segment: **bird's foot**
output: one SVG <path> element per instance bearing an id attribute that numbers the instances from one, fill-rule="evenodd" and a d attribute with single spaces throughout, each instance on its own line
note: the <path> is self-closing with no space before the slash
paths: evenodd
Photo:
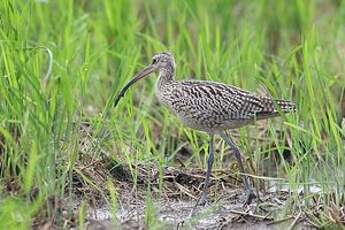
<path id="1" fill-rule="evenodd" d="M 201 205 L 199 206 L 204 206 L 208 205 L 208 194 L 205 192 L 203 192 L 199 198 L 196 204 L 196 206 Z"/>
<path id="2" fill-rule="evenodd" d="M 196 202 L 196 203 L 193 207 L 191 211 L 190 216 L 191 218 L 194 215 L 196 210 L 198 206 L 208 206 L 208 202 L 207 193 L 205 193 L 203 192 Z"/>
<path id="3" fill-rule="evenodd" d="M 243 204 L 248 205 L 250 205 L 253 200 L 254 199 L 256 198 L 256 194 L 254 192 L 252 188 L 246 188 L 245 190 L 246 196 L 245 203 Z"/>

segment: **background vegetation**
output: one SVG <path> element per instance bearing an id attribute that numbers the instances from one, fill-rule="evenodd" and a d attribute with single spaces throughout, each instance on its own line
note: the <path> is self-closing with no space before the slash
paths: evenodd
<path id="1" fill-rule="evenodd" d="M 345 2 L 336 0 L 320 1 L 307 0 L 279 1 L 262 0 L 172 1 L 110 0 L 96 1 L 78 0 L 44 1 L 1 0 L 0 6 L 0 226 L 25 228 L 31 226 L 34 217 L 50 218 L 55 215 L 57 226 L 63 226 L 62 217 L 56 211 L 58 200 L 73 197 L 75 175 L 80 177 L 85 184 L 98 191 L 107 199 L 109 190 L 115 196 L 116 185 L 108 181 L 107 187 L 100 187 L 96 177 L 85 173 L 85 159 L 95 162 L 107 154 L 117 165 L 125 164 L 130 166 L 133 182 L 138 178 L 138 165 L 157 165 L 162 173 L 165 166 L 176 165 L 174 157 L 182 147 L 189 149 L 192 154 L 185 162 L 186 167 L 205 168 L 207 156 L 203 153 L 207 148 L 206 135 L 186 128 L 164 107 L 159 106 L 154 94 L 155 75 L 137 84 L 129 91 L 116 109 L 111 108 L 113 97 L 126 82 L 158 52 L 169 50 L 175 55 L 177 67 L 177 79 L 191 78 L 221 81 L 254 91 L 264 86 L 266 92 L 274 97 L 292 99 L 297 102 L 298 114 L 265 123 L 265 137 L 271 145 L 256 140 L 251 128 L 244 128 L 237 134 L 240 147 L 253 165 L 252 174 L 259 176 L 266 175 L 262 168 L 262 159 L 274 155 L 280 162 L 273 175 L 287 179 L 291 188 L 297 188 L 302 184 L 307 192 L 311 184 L 318 184 L 325 202 L 341 206 L 344 202 L 345 171 L 344 152 L 344 127 L 342 123 L 345 112 L 344 90 L 345 84 Z M 224 151 L 223 143 L 218 139 L 220 153 L 216 158 L 215 168 L 222 169 L 230 166 L 223 161 Z M 292 156 L 292 163 L 285 162 L 286 154 Z"/>

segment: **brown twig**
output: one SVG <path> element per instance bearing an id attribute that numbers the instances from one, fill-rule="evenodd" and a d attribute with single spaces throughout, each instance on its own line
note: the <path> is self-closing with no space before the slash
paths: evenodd
<path id="1" fill-rule="evenodd" d="M 293 218 L 293 216 L 290 216 L 276 220 L 271 221 L 266 224 L 268 225 L 272 225 L 284 222 L 289 220 Z"/>
<path id="2" fill-rule="evenodd" d="M 230 210 L 230 212 L 234 214 L 238 214 L 244 216 L 248 216 L 261 219 L 264 220 L 270 220 L 274 219 L 271 217 L 266 216 L 268 215 L 264 216 L 255 214 L 247 213 L 249 212 L 244 212 L 236 210 Z"/>
<path id="3" fill-rule="evenodd" d="M 302 213 L 303 212 L 299 212 L 299 213 L 295 218 L 291 225 L 289 226 L 288 230 L 292 230 L 298 222 L 299 219 Z"/>
<path id="4" fill-rule="evenodd" d="M 181 192 L 194 199 L 198 199 L 196 197 L 191 194 L 188 190 L 189 189 L 187 189 L 183 186 L 180 184 L 176 182 L 175 183 Z"/>

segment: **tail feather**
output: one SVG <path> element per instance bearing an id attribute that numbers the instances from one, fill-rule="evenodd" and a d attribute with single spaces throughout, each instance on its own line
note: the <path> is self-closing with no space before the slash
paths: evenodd
<path id="1" fill-rule="evenodd" d="M 259 113 L 257 113 L 258 116 L 267 117 L 278 116 L 280 112 L 287 113 L 292 113 L 296 112 L 296 105 L 294 102 L 286 100 L 276 99 L 266 98 L 262 98 L 262 102 L 263 108 Z"/>
<path id="2" fill-rule="evenodd" d="M 275 100 L 272 102 L 279 106 L 278 112 L 279 110 L 279 108 L 282 112 L 287 113 L 291 113 L 296 112 L 296 104 L 294 102 L 285 100 Z"/>

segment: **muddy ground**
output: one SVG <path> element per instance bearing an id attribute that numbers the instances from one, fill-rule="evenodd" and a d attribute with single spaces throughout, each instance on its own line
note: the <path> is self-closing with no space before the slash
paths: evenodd
<path id="1" fill-rule="evenodd" d="M 163 199 L 154 202 L 154 207 L 156 216 L 161 224 L 157 224 L 156 228 L 173 229 L 263 229 L 318 229 L 307 221 L 304 215 L 295 216 L 291 215 L 284 216 L 279 217 L 279 211 L 282 215 L 283 210 L 280 210 L 282 204 L 286 203 L 285 195 L 277 196 L 273 194 L 265 197 L 262 203 L 256 202 L 248 206 L 243 205 L 242 200 L 242 190 L 236 190 L 230 191 L 219 200 L 206 206 L 200 206 L 196 209 L 196 213 L 191 218 L 191 211 L 195 203 L 194 201 L 172 200 L 167 201 Z M 145 220 L 145 205 L 143 201 L 142 204 L 133 204 L 129 206 L 124 205 L 119 207 L 115 223 L 112 217 L 111 208 L 107 207 L 95 208 L 89 211 L 88 218 L 87 229 L 148 229 Z"/>
<path id="2" fill-rule="evenodd" d="M 127 180 L 118 181 L 118 193 L 116 212 L 112 212 L 113 207 L 106 203 L 98 203 L 88 210 L 86 223 L 87 229 L 217 229 L 315 229 L 321 226 L 314 222 L 318 215 L 318 209 L 322 208 L 318 202 L 318 193 L 320 189 L 316 186 L 312 187 L 309 192 L 315 195 L 315 203 L 306 205 L 303 200 L 304 195 L 303 187 L 294 192 L 289 190 L 286 184 L 278 181 L 270 181 L 270 185 L 266 184 L 267 191 L 256 191 L 258 196 L 250 205 L 244 205 L 245 197 L 240 178 L 235 176 L 230 171 L 215 171 L 211 179 L 209 201 L 205 206 L 198 206 L 193 215 L 190 214 L 200 193 L 205 174 L 205 170 L 185 170 L 170 167 L 163 170 L 163 184 L 158 184 L 158 170 L 142 168 L 139 183 L 135 185 Z M 125 179 L 126 172 L 124 168 L 120 178 Z M 80 205 L 76 202 L 75 209 Z M 145 181 L 145 176 L 151 179 Z M 300 200 L 300 202 L 291 202 Z"/>

